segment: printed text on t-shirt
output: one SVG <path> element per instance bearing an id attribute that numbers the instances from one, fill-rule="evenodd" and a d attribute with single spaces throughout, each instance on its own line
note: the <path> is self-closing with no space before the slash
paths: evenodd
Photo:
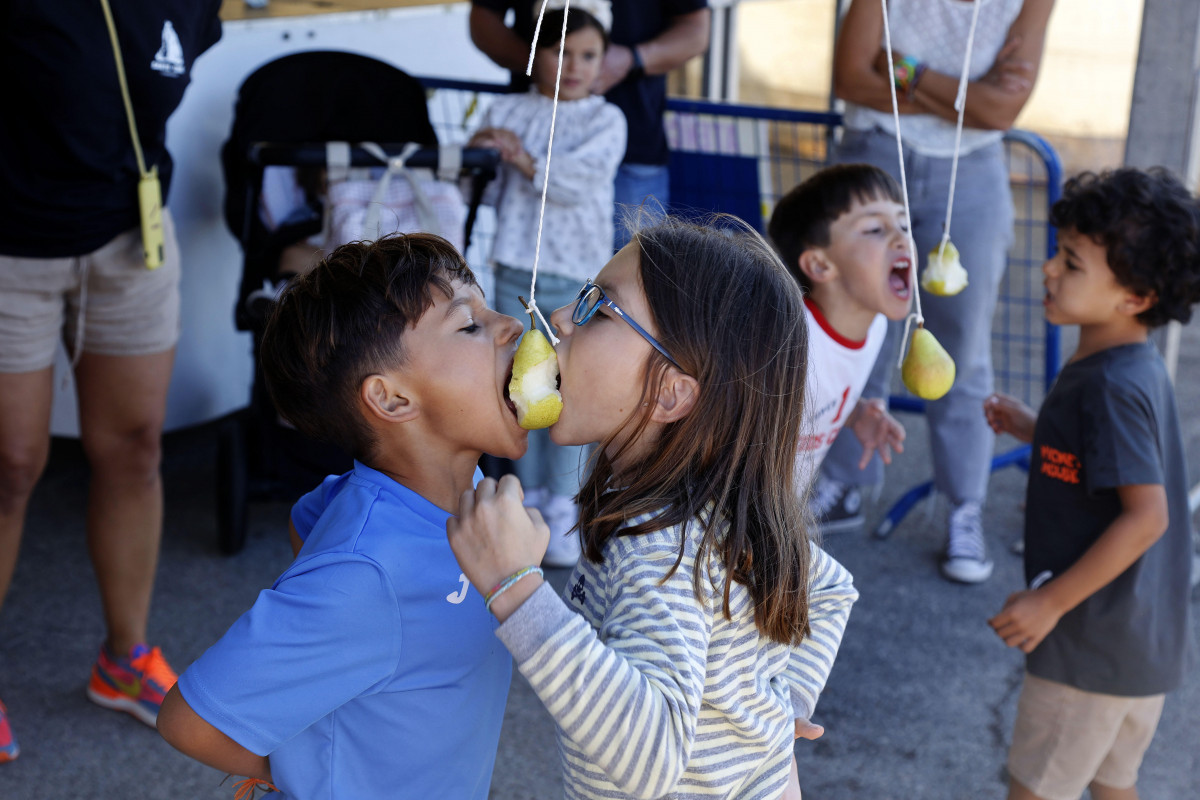
<path id="1" fill-rule="evenodd" d="M 1080 483 L 1079 472 L 1081 463 L 1078 457 L 1072 454 L 1061 451 L 1047 445 L 1040 445 L 1039 452 L 1041 461 L 1040 472 L 1047 476 L 1071 484 L 1076 484 Z"/>

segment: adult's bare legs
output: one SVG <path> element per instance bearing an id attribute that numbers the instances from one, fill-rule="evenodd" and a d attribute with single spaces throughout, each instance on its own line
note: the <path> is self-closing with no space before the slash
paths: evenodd
<path id="1" fill-rule="evenodd" d="M 162 531 L 163 499 L 160 469 L 162 428 L 165 416 L 167 391 L 174 355 L 173 350 L 145 356 L 106 356 L 84 353 L 76 368 L 80 413 L 81 441 L 92 471 L 87 513 L 87 536 L 90 555 L 96 574 L 108 633 L 106 643 L 113 654 L 126 654 L 136 644 L 144 642 Z"/>
<path id="2" fill-rule="evenodd" d="M 46 465 L 49 449 L 49 434 L 52 392 L 52 368 L 23 373 L 0 373 L 0 609 L 9 588 L 17 560 L 29 499 Z"/>

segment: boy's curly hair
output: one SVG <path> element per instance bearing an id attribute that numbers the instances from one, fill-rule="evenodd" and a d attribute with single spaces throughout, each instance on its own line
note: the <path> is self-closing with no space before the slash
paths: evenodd
<path id="1" fill-rule="evenodd" d="M 1099 173 L 1085 172 L 1066 181 L 1061 199 L 1051 209 L 1049 221 L 1059 229 L 1071 229 L 1105 247 L 1108 266 L 1120 285 L 1140 295 L 1156 297 L 1155 304 L 1137 316 L 1139 321 L 1152 330 L 1174 319 L 1184 324 L 1190 319 L 1193 305 L 1200 300 L 1200 207 L 1184 186 L 1165 169 L 1120 168 Z"/>
<path id="2" fill-rule="evenodd" d="M 452 244 L 433 233 L 388 235 L 375 241 L 350 242 L 337 248 L 307 273 L 292 280 L 281 295 L 266 326 L 259 348 L 260 363 L 272 401 L 280 415 L 308 437 L 333 443 L 361 462 L 371 457 L 377 442 L 357 403 L 361 384 L 368 375 L 403 365 L 406 359 L 403 336 L 433 304 L 435 291 L 451 297 L 455 280 L 474 286 L 476 278 Z"/>

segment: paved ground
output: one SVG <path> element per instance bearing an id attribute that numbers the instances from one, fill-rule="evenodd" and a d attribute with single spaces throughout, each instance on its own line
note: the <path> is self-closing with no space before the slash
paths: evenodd
<path id="1" fill-rule="evenodd" d="M 944 509 L 937 506 L 930 521 L 921 506 L 884 542 L 861 532 L 831 538 L 826 547 L 851 569 L 862 594 L 816 719 L 828 727 L 824 740 L 798 746 L 805 797 L 811 800 L 992 800 L 1004 797 L 1003 764 L 1022 667 L 1020 654 L 1005 649 L 983 622 L 1021 582 L 1020 560 L 1006 549 L 1020 534 L 1024 476 L 1013 468 L 994 475 L 985 520 L 998 564 L 992 581 L 980 587 L 951 586 L 936 576 Z M 85 700 L 84 687 L 101 633 L 95 586 L 84 551 L 82 511 L 87 472 L 74 441 L 55 441 L 49 472 L 36 493 L 14 586 L 0 618 L 0 695 L 9 706 L 24 750 L 18 762 L 0 767 L 0 800 L 43 798 L 231 798 L 222 776 L 181 756 L 133 718 L 98 708 Z M 215 552 L 213 488 L 214 443 L 211 430 L 204 428 L 168 435 L 164 471 L 167 490 L 166 531 L 150 634 L 180 669 L 196 658 L 285 566 L 291 554 L 285 539 L 287 505 L 262 502 L 253 506 L 248 546 L 231 559 Z M 500 800 L 561 798 L 556 751 L 550 721 L 518 674 L 510 696 L 491 796 Z M 1160 729 L 1143 768 L 1142 797 L 1146 800 L 1194 800 L 1200 793 L 1200 667 L 1169 700 Z M 1185 331 L 1179 386 L 1193 479 L 1200 475 L 1200 331 Z M 921 419 L 909 418 L 911 449 L 893 469 L 884 497 L 871 508 L 876 517 L 889 500 L 928 471 Z M 551 576 L 561 586 L 567 575 L 561 569 Z"/>

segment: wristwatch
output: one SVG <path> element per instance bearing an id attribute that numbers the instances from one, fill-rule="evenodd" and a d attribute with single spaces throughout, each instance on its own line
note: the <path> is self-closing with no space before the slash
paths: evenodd
<path id="1" fill-rule="evenodd" d="M 645 76 L 645 65 L 636 45 L 629 47 L 632 55 L 632 64 L 626 76 L 626 79 L 639 80 Z"/>

